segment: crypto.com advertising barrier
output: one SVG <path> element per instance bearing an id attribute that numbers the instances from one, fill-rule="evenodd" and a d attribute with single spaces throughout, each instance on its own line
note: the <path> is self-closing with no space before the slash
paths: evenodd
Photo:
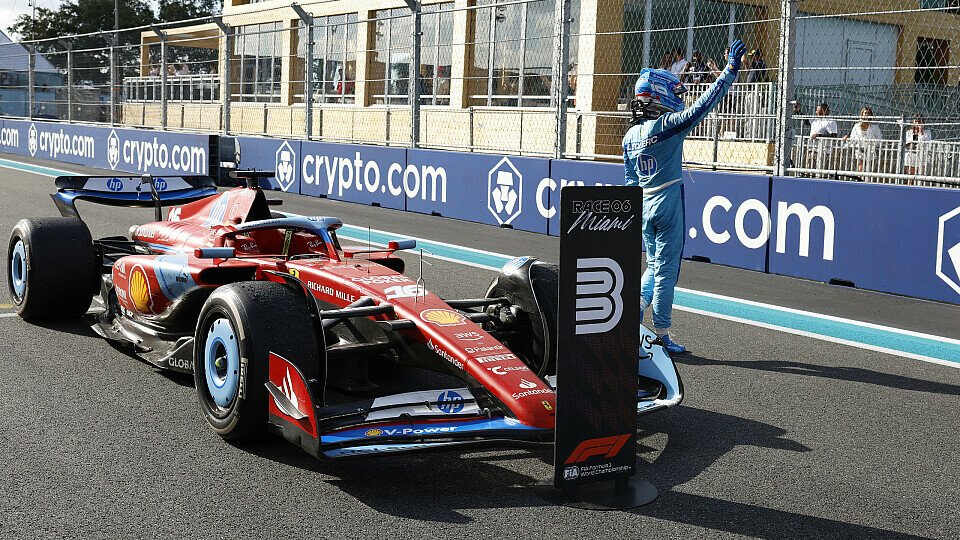
<path id="1" fill-rule="evenodd" d="M 406 149 L 395 148 L 314 142 L 303 141 L 300 147 L 300 194 L 325 197 L 338 200 L 366 204 L 376 203 L 383 207 L 404 210 L 408 197 L 445 197 L 445 180 L 441 174 L 430 175 L 409 171 L 406 162 Z"/>
<path id="2" fill-rule="evenodd" d="M 301 142 L 270 138 L 252 137 L 234 137 L 233 156 L 221 156 L 221 161 L 236 163 L 238 169 L 247 170 L 251 169 L 273 171 L 276 176 L 271 179 L 262 179 L 259 184 L 265 189 L 270 189 L 293 193 L 300 193 L 299 157 L 301 148 Z M 226 137 L 221 137 L 221 142 L 226 141 Z"/>
<path id="3" fill-rule="evenodd" d="M 561 213 L 558 330 L 557 405 L 554 485 L 559 488 L 585 483 L 633 476 L 636 463 L 636 439 L 639 352 L 641 251 L 623 247 L 639 245 L 641 233 L 640 214 L 643 194 L 639 188 L 620 186 L 591 187 L 571 186 L 562 189 Z"/>
<path id="4" fill-rule="evenodd" d="M 192 176 L 209 174 L 209 153 L 211 136 L 135 129 L 106 127 L 35 121 L 3 120 L 0 124 L 0 151 L 15 154 L 135 174 L 172 175 Z"/>
<path id="5" fill-rule="evenodd" d="M 773 177 L 770 213 L 772 233 L 768 248 L 770 273 L 827 281 L 834 279 L 852 282 L 856 287 L 960 304 L 960 190 L 858 183 L 854 182 Z"/>
<path id="6" fill-rule="evenodd" d="M 482 154 L 468 154 L 445 151 L 421 150 L 409 150 L 408 155 L 409 168 L 412 173 L 420 172 L 421 179 L 428 179 L 427 171 L 436 171 L 434 175 L 442 175 L 447 197 L 440 199 L 425 195 L 421 190 L 418 196 L 407 196 L 407 210 L 425 213 L 438 213 L 444 216 L 502 226 L 507 225 L 517 229 L 542 233 L 547 233 L 547 220 L 538 213 L 535 187 L 542 179 L 549 176 L 550 160 L 544 159 Z"/>

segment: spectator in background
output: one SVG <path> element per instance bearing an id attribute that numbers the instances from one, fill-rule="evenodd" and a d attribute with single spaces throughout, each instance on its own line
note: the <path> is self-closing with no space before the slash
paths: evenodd
<path id="1" fill-rule="evenodd" d="M 830 112 L 829 105 L 825 102 L 817 106 L 815 113 L 818 118 L 811 122 L 810 137 L 812 139 L 823 137 L 834 138 L 838 137 L 838 129 L 836 121 L 826 117 Z"/>
<path id="2" fill-rule="evenodd" d="M 751 51 L 745 60 L 744 65 L 749 67 L 746 73 L 746 83 L 759 83 L 768 82 L 767 71 L 767 67 L 762 58 L 762 52 L 759 48 Z"/>
<path id="3" fill-rule="evenodd" d="M 666 52 L 662 55 L 659 67 L 658 65 L 659 69 L 670 70 L 672 65 L 674 61 L 672 52 Z"/>
<path id="4" fill-rule="evenodd" d="M 914 114 L 912 126 L 905 134 L 905 152 L 904 159 L 905 173 L 911 175 L 924 174 L 924 142 L 932 141 L 932 133 L 924 127 L 923 117 L 919 114 Z M 914 185 L 915 180 L 908 180 L 906 185 Z"/>
<path id="5" fill-rule="evenodd" d="M 831 139 L 838 137 L 838 129 L 836 121 L 827 118 L 830 112 L 828 104 L 824 102 L 818 105 L 816 109 L 816 113 L 817 118 L 811 122 L 810 126 L 809 143 L 808 147 L 809 155 L 808 167 L 823 169 L 829 164 L 833 148 Z"/>
<path id="6" fill-rule="evenodd" d="M 177 69 L 176 70 L 175 75 L 180 76 L 185 76 L 190 74 L 190 73 L 185 63 L 181 63 L 177 65 Z"/>
<path id="7" fill-rule="evenodd" d="M 672 52 L 671 58 L 673 61 L 669 69 L 671 72 L 679 77 L 682 74 L 688 63 L 686 59 L 684 58 L 682 49 L 680 47 L 676 47 Z"/>
<path id="8" fill-rule="evenodd" d="M 685 84 L 691 84 L 712 83 L 716 77 L 712 75 L 712 71 L 703 57 L 700 51 L 694 51 L 691 60 L 686 66 L 680 77 L 681 81 Z"/>
<path id="9" fill-rule="evenodd" d="M 150 68 L 148 75 L 151 76 L 159 76 L 160 74 L 160 70 L 158 66 L 154 65 L 153 64 Z"/>
<path id="10" fill-rule="evenodd" d="M 868 165 L 875 163 L 877 152 L 877 143 L 872 141 L 882 140 L 883 136 L 879 126 L 874 123 L 870 122 L 873 115 L 873 111 L 870 107 L 866 106 L 860 110 L 860 117 L 861 121 L 855 124 L 851 130 L 850 135 L 844 137 L 844 140 L 854 141 L 855 147 L 855 154 L 857 162 L 857 170 L 862 172 L 869 168 Z"/>

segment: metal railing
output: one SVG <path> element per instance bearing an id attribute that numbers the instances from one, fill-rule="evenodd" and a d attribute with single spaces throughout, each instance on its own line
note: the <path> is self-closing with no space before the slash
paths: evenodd
<path id="1" fill-rule="evenodd" d="M 123 80 L 123 98 L 125 102 L 139 103 L 162 102 L 164 90 L 167 101 L 178 102 L 212 103 L 221 101 L 221 78 L 215 74 L 199 74 L 197 75 L 168 75 L 166 79 L 166 86 L 164 87 L 162 78 L 158 75 L 142 77 L 128 77 Z"/>
<path id="2" fill-rule="evenodd" d="M 867 4 L 864 0 L 850 0 L 839 13 L 792 0 L 761 0 L 753 3 L 695 0 L 667 3 L 648 0 L 608 5 L 598 0 L 478 0 L 471 3 L 396 1 L 369 11 L 340 0 L 226 9 L 224 16 L 123 30 L 114 38 L 108 32 L 3 45 L 2 54 L 19 57 L 14 63 L 30 72 L 0 73 L 0 111 L 17 116 L 106 122 L 151 128 L 290 137 L 341 142 L 614 161 L 622 158 L 621 138 L 629 128 L 633 84 L 641 68 L 658 67 L 681 73 L 688 87 L 687 104 L 707 90 L 711 80 L 726 63 L 725 45 L 742 37 L 752 51 L 730 93 L 688 136 L 683 152 L 686 165 L 824 177 L 907 181 L 917 176 L 960 187 L 957 143 L 960 138 L 960 91 L 948 81 L 960 68 L 949 48 L 960 42 L 954 15 L 936 7 L 907 8 Z M 821 101 L 829 103 L 843 136 L 850 130 L 861 108 L 869 105 L 881 130 L 880 141 L 809 140 L 808 116 Z M 935 139 L 910 144 L 905 136 L 916 113 L 934 130 Z M 309 12 L 322 2 L 324 16 Z"/>

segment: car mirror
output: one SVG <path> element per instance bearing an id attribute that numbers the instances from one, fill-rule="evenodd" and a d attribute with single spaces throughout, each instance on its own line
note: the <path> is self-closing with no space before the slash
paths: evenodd
<path id="1" fill-rule="evenodd" d="M 414 249 L 417 245 L 416 240 L 410 239 L 406 239 L 404 240 L 394 240 L 388 242 L 388 249 L 393 251 Z"/>
<path id="2" fill-rule="evenodd" d="M 201 259 L 227 259 L 235 257 L 235 248 L 231 247 L 208 247 L 206 248 L 199 248 L 195 249 L 195 257 Z"/>

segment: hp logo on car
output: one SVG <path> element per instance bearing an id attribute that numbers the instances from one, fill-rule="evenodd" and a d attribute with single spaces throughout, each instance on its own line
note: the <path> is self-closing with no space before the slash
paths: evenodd
<path id="1" fill-rule="evenodd" d="M 112 178 L 107 182 L 107 186 L 110 191 L 117 192 L 123 191 L 124 187 L 123 181 L 118 178 Z"/>
<path id="2" fill-rule="evenodd" d="M 168 186 L 167 182 L 162 178 L 156 178 L 154 181 L 154 185 L 157 192 L 165 191 Z"/>
<path id="3" fill-rule="evenodd" d="M 451 414 L 460 412 L 464 407 L 464 400 L 460 394 L 451 390 L 447 390 L 440 394 L 437 399 L 438 404 L 438 409 L 445 414 Z"/>

